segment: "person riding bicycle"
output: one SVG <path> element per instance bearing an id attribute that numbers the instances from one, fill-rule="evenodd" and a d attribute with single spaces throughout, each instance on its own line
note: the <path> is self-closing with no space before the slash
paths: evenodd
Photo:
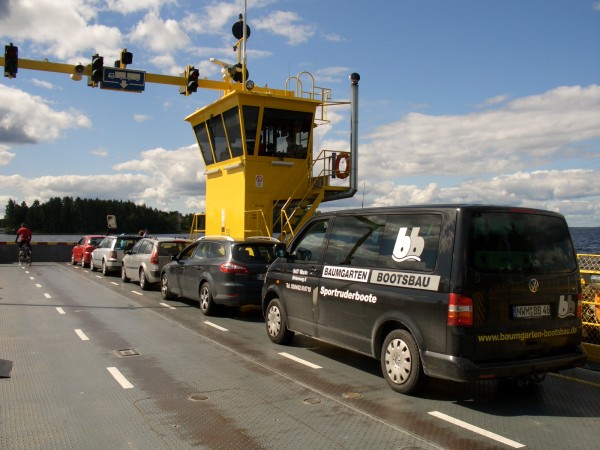
<path id="1" fill-rule="evenodd" d="M 17 231 L 17 236 L 14 243 L 18 243 L 20 250 L 24 252 L 25 248 L 31 251 L 31 242 L 32 234 L 30 230 L 25 223 L 22 223 L 20 228 Z"/>

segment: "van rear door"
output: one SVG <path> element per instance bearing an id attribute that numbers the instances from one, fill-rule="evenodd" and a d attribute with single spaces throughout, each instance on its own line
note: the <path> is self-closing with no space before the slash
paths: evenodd
<path id="1" fill-rule="evenodd" d="M 576 256 L 566 222 L 560 214 L 509 208 L 502 210 L 484 210 L 470 214 L 468 218 L 467 263 L 465 284 L 471 291 L 466 294 L 473 299 L 473 328 L 465 333 L 471 334 L 471 344 L 461 343 L 460 347 L 476 364 L 550 357 L 571 353 L 581 340 L 581 310 L 579 277 Z"/>

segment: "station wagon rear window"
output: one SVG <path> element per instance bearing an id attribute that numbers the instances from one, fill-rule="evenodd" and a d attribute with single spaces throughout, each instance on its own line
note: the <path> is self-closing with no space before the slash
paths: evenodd
<path id="1" fill-rule="evenodd" d="M 472 216 L 470 228 L 472 265 L 475 269 L 483 272 L 522 273 L 566 273 L 571 272 L 577 268 L 575 253 L 571 243 L 570 236 L 566 223 L 561 218 L 543 215 L 485 212 Z"/>

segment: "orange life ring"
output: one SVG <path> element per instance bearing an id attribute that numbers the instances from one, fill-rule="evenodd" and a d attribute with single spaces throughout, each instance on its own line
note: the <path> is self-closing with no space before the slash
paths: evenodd
<path id="1" fill-rule="evenodd" d="M 333 171 L 336 178 L 343 179 L 347 178 L 350 174 L 351 166 L 350 154 L 347 152 L 341 152 L 336 158 L 334 163 L 334 167 Z M 342 161 L 345 161 L 346 166 L 344 170 L 340 170 L 340 165 Z"/>

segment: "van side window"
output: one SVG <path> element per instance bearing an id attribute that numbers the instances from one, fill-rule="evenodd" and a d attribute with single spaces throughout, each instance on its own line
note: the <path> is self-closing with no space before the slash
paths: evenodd
<path id="1" fill-rule="evenodd" d="M 378 266 L 403 270 L 428 271 L 433 271 L 436 266 L 441 229 L 441 215 L 431 214 L 406 214 L 402 215 L 389 215 L 385 228 L 378 261 Z"/>
<path id="2" fill-rule="evenodd" d="M 337 217 L 333 223 L 330 235 L 325 262 L 326 264 L 337 265 L 367 266 L 376 264 L 385 225 L 385 220 L 386 216 L 368 216 L 357 215 L 353 216 L 345 216 Z"/>
<path id="3" fill-rule="evenodd" d="M 321 220 L 311 224 L 299 241 L 297 241 L 294 248 L 290 254 L 298 260 L 312 262 L 318 262 L 324 249 L 324 241 L 327 230 L 328 220 Z"/>

